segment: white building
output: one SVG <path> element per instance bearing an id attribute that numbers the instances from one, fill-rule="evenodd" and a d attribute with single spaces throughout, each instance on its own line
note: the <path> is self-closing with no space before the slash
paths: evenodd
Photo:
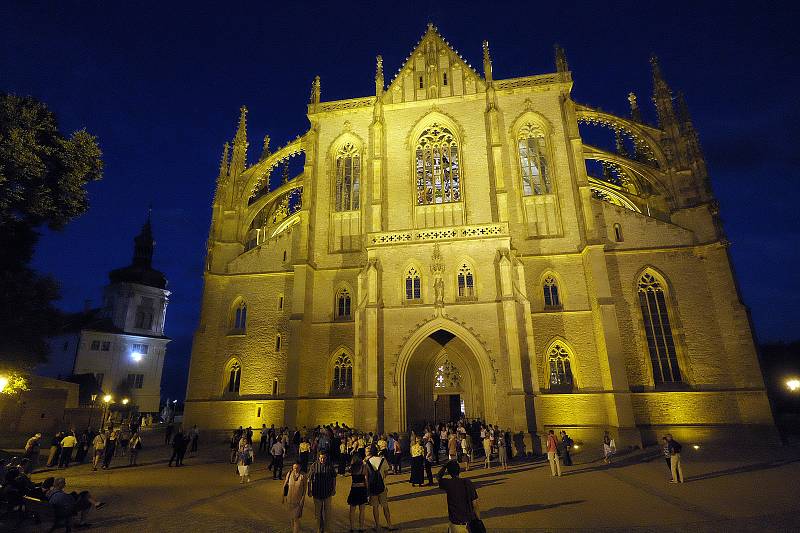
<path id="1" fill-rule="evenodd" d="M 49 362 L 38 370 L 40 374 L 59 377 L 93 373 L 104 394 L 112 394 L 118 402 L 124 395 L 141 413 L 159 412 L 162 372 L 169 338 L 164 335 L 166 309 L 170 292 L 166 289 L 167 281 L 162 273 L 152 268 L 152 259 L 154 244 L 149 217 L 136 239 L 132 265 L 111 271 L 110 282 L 104 289 L 103 308 L 89 312 L 61 335 L 50 339 L 51 350 Z"/>

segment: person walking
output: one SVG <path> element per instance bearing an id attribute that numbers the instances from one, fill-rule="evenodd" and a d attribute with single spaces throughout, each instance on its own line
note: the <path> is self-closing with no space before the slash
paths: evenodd
<path id="1" fill-rule="evenodd" d="M 183 466 L 182 462 L 187 448 L 187 440 L 181 428 L 179 426 L 177 433 L 174 434 L 172 442 L 173 451 L 170 459 L 168 465 L 171 468 L 173 461 L 176 463 L 175 467 Z"/>
<path id="2" fill-rule="evenodd" d="M 300 464 L 295 461 L 286 477 L 283 489 L 283 503 L 287 505 L 287 509 L 291 524 L 293 533 L 300 533 L 300 519 L 302 515 L 307 487 L 307 479 L 305 474 L 300 469 Z"/>
<path id="3" fill-rule="evenodd" d="M 563 429 L 560 433 L 561 437 L 562 460 L 564 466 L 572 466 L 571 451 L 573 445 L 573 441 L 567 434 Z"/>
<path id="4" fill-rule="evenodd" d="M 612 459 L 616 452 L 616 448 L 614 440 L 610 436 L 609 432 L 605 431 L 603 439 L 603 446 L 604 458 L 603 460 L 605 464 L 610 464 L 612 461 Z"/>
<path id="5" fill-rule="evenodd" d="M 42 435 L 41 433 L 37 433 L 27 440 L 24 451 L 24 456 L 29 462 L 26 464 L 25 473 L 29 474 L 38 467 L 40 452 L 40 447 Z"/>
<path id="6" fill-rule="evenodd" d="M 250 481 L 250 466 L 253 462 L 254 456 L 254 452 L 250 443 L 246 438 L 241 438 L 238 450 L 237 468 L 240 478 L 240 484 L 249 483 Z"/>
<path id="7" fill-rule="evenodd" d="M 673 438 L 671 434 L 667 434 L 666 437 L 670 454 L 670 465 L 672 477 L 671 483 L 684 483 L 684 476 L 681 463 L 681 455 L 682 445 Z"/>
<path id="8" fill-rule="evenodd" d="M 169 422 L 166 427 L 165 436 L 165 444 L 169 444 L 172 440 L 173 433 L 174 429 L 174 425 L 173 422 Z"/>
<path id="9" fill-rule="evenodd" d="M 457 436 L 455 432 L 449 434 L 447 441 L 448 460 L 458 460 L 458 447 Z"/>
<path id="10" fill-rule="evenodd" d="M 393 457 L 392 457 L 394 473 L 400 475 L 402 470 L 402 454 L 403 452 L 401 442 L 397 433 L 394 433 L 394 440 Z"/>
<path id="11" fill-rule="evenodd" d="M 273 472 L 273 479 L 283 479 L 283 464 L 285 452 L 284 446 L 282 440 L 278 439 L 272 446 L 270 452 L 273 458 L 272 468 Z"/>
<path id="12" fill-rule="evenodd" d="M 115 453 L 118 440 L 118 431 L 116 430 L 111 431 L 106 440 L 104 451 L 103 462 L 102 468 L 107 469 L 109 468 Z"/>
<path id="13" fill-rule="evenodd" d="M 360 455 L 357 453 L 353 455 L 350 467 L 351 483 L 351 488 L 347 500 L 349 508 L 349 515 L 350 531 L 364 531 L 364 508 L 369 499 L 366 473 L 367 471 Z M 359 517 L 359 528 L 354 528 L 354 522 L 356 509 L 358 509 Z"/>
<path id="14" fill-rule="evenodd" d="M 51 444 L 47 461 L 46 466 L 49 467 L 57 466 L 57 463 L 59 459 L 60 444 L 65 435 L 61 432 L 57 432 L 51 439 L 50 442 Z"/>
<path id="15" fill-rule="evenodd" d="M 483 439 L 483 446 L 485 457 L 485 468 L 487 469 L 491 468 L 491 451 L 492 445 L 490 436 L 488 431 Z"/>
<path id="16" fill-rule="evenodd" d="M 667 469 L 671 477 L 672 473 L 671 460 L 671 452 L 670 448 L 669 443 L 666 436 L 662 438 L 662 451 L 665 461 Z"/>
<path id="17" fill-rule="evenodd" d="M 427 438 L 425 444 L 425 464 L 424 462 L 425 471 L 428 481 L 428 486 L 433 486 L 433 481 L 432 466 L 438 454 L 435 447 L 435 441 L 431 438 Z"/>
<path id="18" fill-rule="evenodd" d="M 298 447 L 300 470 L 304 473 L 308 473 L 309 458 L 311 446 L 307 438 L 303 438 Z"/>
<path id="19" fill-rule="evenodd" d="M 96 471 L 98 467 L 98 463 L 100 463 L 104 456 L 104 452 L 106 444 L 106 435 L 104 432 L 100 432 L 93 438 L 92 445 L 94 449 L 94 454 L 92 464 L 93 468 L 91 470 Z"/>
<path id="20" fill-rule="evenodd" d="M 262 424 L 262 428 L 260 428 L 259 454 L 266 452 L 268 444 L 268 439 L 269 431 L 266 426 L 266 424 Z"/>
<path id="21" fill-rule="evenodd" d="M 336 492 L 336 470 L 328 461 L 328 454 L 327 449 L 321 449 L 319 453 L 317 461 L 311 465 L 308 475 L 308 496 L 313 498 L 315 509 L 315 517 L 318 533 L 322 533 L 326 531 L 332 531 L 333 526 L 332 521 L 332 498 Z"/>
<path id="22" fill-rule="evenodd" d="M 561 476 L 561 466 L 558 455 L 558 443 L 553 430 L 549 430 L 546 445 L 548 461 L 550 465 L 551 473 L 552 477 Z"/>
<path id="23" fill-rule="evenodd" d="M 504 433 L 500 432 L 497 437 L 497 441 L 498 459 L 502 470 L 507 470 L 508 467 L 507 462 L 507 450 Z"/>
<path id="24" fill-rule="evenodd" d="M 465 470 L 468 471 L 472 460 L 472 449 L 469 436 L 466 432 L 462 434 L 461 439 L 462 455 L 464 460 L 465 466 Z"/>
<path id="25" fill-rule="evenodd" d="M 392 531 L 396 529 L 392 523 L 388 501 L 388 488 L 385 483 L 386 476 L 389 471 L 389 466 L 385 457 L 377 454 L 374 446 L 371 446 L 366 449 L 366 464 L 368 475 L 369 501 L 372 508 L 376 531 L 380 529 L 380 507 L 382 507 L 388 530 Z"/>
<path id="26" fill-rule="evenodd" d="M 138 454 L 142 448 L 142 441 L 140 435 L 137 430 L 131 437 L 129 441 L 129 466 L 138 466 L 137 463 Z"/>
<path id="27" fill-rule="evenodd" d="M 446 492 L 449 524 L 448 533 L 466 533 L 479 530 L 476 522 L 480 522 L 480 512 L 478 504 L 478 496 L 472 480 L 459 478 L 460 466 L 454 461 L 448 461 L 437 474 L 437 480 L 440 488 Z M 450 476 L 450 480 L 444 477 L 446 471 Z"/>
<path id="28" fill-rule="evenodd" d="M 78 443 L 76 452 L 75 461 L 82 465 L 88 452 L 89 447 L 91 443 L 91 436 L 90 431 L 91 430 L 87 429 L 82 432 L 78 438 Z"/>

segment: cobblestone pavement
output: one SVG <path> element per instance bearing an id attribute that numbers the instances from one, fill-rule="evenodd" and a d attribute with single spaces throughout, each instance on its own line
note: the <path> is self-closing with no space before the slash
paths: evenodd
<path id="1" fill-rule="evenodd" d="M 764 531 L 800 531 L 800 448 L 761 449 L 757 455 L 706 448 L 683 453 L 687 484 L 670 484 L 664 460 L 652 451 L 633 453 L 608 467 L 584 451 L 576 457 L 578 465 L 565 469 L 562 478 L 552 478 L 546 462 L 514 463 L 506 472 L 495 468 L 487 470 L 479 462 L 466 475 L 476 483 L 484 519 L 489 531 Z M 71 467 L 63 473 L 71 490 L 90 490 L 96 497 L 109 503 L 106 508 L 93 512 L 91 530 L 107 532 L 281 532 L 290 530 L 285 510 L 280 504 L 282 482 L 272 480 L 264 459 L 257 457 L 251 483 L 242 485 L 227 459 L 227 452 L 223 444 L 186 459 L 184 468 L 167 468 L 168 448 L 162 445 L 143 450 L 139 467 L 124 467 L 128 458 L 117 458 L 109 471 L 92 472 L 88 465 Z M 447 531 L 445 495 L 436 487 L 411 488 L 407 474 L 387 478 L 392 518 L 403 531 Z M 346 499 L 350 482 L 340 477 L 335 498 L 334 531 L 348 531 Z M 313 502 L 307 499 L 302 524 L 304 531 L 314 531 Z M 47 527 L 27 526 L 24 531 L 47 531 Z M 33 476 L 37 481 L 54 473 L 40 472 Z M 372 526 L 371 511 L 367 508 L 366 527 Z"/>

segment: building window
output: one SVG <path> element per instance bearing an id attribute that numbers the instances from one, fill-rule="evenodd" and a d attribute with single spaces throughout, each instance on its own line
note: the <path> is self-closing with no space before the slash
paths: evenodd
<path id="1" fill-rule="evenodd" d="M 257 409 L 257 418 L 260 418 L 262 413 L 262 406 L 258 406 Z"/>
<path id="2" fill-rule="evenodd" d="M 529 123 L 522 127 L 518 139 L 518 152 L 522 176 L 522 190 L 524 196 L 547 194 L 553 193 L 549 172 L 549 167 L 546 155 L 546 143 L 544 135 L 541 129 Z"/>
<path id="3" fill-rule="evenodd" d="M 549 310 L 562 309 L 557 282 L 553 276 L 548 276 L 543 280 L 544 307 Z"/>
<path id="4" fill-rule="evenodd" d="M 281 347 L 281 336 L 279 333 L 276 337 L 275 342 L 275 350 L 276 352 L 280 351 Z"/>
<path id="5" fill-rule="evenodd" d="M 361 165 L 359 152 L 352 143 L 346 143 L 337 153 L 335 162 L 336 170 L 335 199 L 335 212 L 359 210 L 360 173 Z"/>
<path id="6" fill-rule="evenodd" d="M 132 351 L 135 352 L 145 355 L 148 353 L 149 346 L 146 344 L 133 344 L 132 347 Z"/>
<path id="7" fill-rule="evenodd" d="M 274 396 L 278 395 L 279 386 L 279 382 L 278 378 L 274 378 L 273 383 L 272 395 Z"/>
<path id="8" fill-rule="evenodd" d="M 421 278 L 417 270 L 412 266 L 407 272 L 405 282 L 405 296 L 406 300 L 421 300 Z"/>
<path id="9" fill-rule="evenodd" d="M 333 369 L 332 394 L 352 394 L 353 366 L 351 358 L 345 353 L 341 353 L 336 358 Z"/>
<path id="10" fill-rule="evenodd" d="M 128 374 L 127 379 L 127 384 L 129 389 L 141 389 L 143 386 L 143 382 L 144 374 Z"/>
<path id="11" fill-rule="evenodd" d="M 104 373 L 96 373 L 95 375 L 95 379 L 98 387 L 102 387 L 103 382 L 104 378 Z"/>
<path id="12" fill-rule="evenodd" d="M 619 223 L 615 223 L 613 227 L 615 240 L 617 242 L 622 242 L 623 240 L 621 226 Z"/>
<path id="13" fill-rule="evenodd" d="M 447 74 L 445 71 L 443 74 L 443 85 L 446 86 L 448 85 L 448 81 Z"/>
<path id="14" fill-rule="evenodd" d="M 95 340 L 91 342 L 91 344 L 90 349 L 93 351 L 99 351 L 100 349 L 101 344 L 99 340 Z"/>
<path id="15" fill-rule="evenodd" d="M 649 353 L 653 371 L 653 378 L 656 385 L 664 383 L 678 383 L 682 381 L 666 300 L 665 292 L 661 282 L 649 273 L 644 273 L 639 280 L 638 287 L 639 299 Z"/>
<path id="16" fill-rule="evenodd" d="M 460 186 L 461 180 L 459 156 L 459 148 L 454 136 L 449 129 L 435 123 L 423 131 L 418 140 L 415 153 L 416 166 L 417 205 L 440 204 L 461 201 Z"/>
<path id="17" fill-rule="evenodd" d="M 283 295 L 279 295 L 278 300 L 278 310 L 282 310 L 284 306 L 284 297 Z"/>
<path id="18" fill-rule="evenodd" d="M 153 322 L 153 311 L 150 309 L 145 309 L 139 308 L 136 313 L 135 319 L 135 323 L 134 327 L 138 329 L 151 329 Z"/>
<path id="19" fill-rule="evenodd" d="M 247 314 L 247 305 L 242 299 L 235 306 L 231 315 L 231 329 L 238 333 L 242 333 L 246 330 Z"/>
<path id="20" fill-rule="evenodd" d="M 475 297 L 474 276 L 470 267 L 465 262 L 459 269 L 457 276 L 457 280 L 458 290 L 457 294 L 460 299 L 474 299 Z"/>
<path id="21" fill-rule="evenodd" d="M 455 365 L 451 363 L 449 359 L 445 358 L 437 368 L 434 377 L 434 389 L 461 389 L 462 378 L 461 373 Z"/>
<path id="22" fill-rule="evenodd" d="M 423 87 L 423 76 L 419 76 L 419 88 L 422 89 Z"/>
<path id="23" fill-rule="evenodd" d="M 551 391 L 558 392 L 570 392 L 573 388 L 573 379 L 570 361 L 569 353 L 561 344 L 555 344 L 550 350 L 548 354 L 549 374 L 549 387 Z"/>
<path id="24" fill-rule="evenodd" d="M 285 262 L 287 259 L 287 252 L 285 249 L 283 252 L 283 261 Z"/>
<path id="25" fill-rule="evenodd" d="M 338 291 L 336 298 L 336 318 L 339 319 L 346 320 L 351 318 L 351 299 L 348 289 L 343 288 Z"/>
<path id="26" fill-rule="evenodd" d="M 240 364 L 235 360 L 230 366 L 228 372 L 227 381 L 227 385 L 226 390 L 230 393 L 239 393 L 241 377 L 241 368 Z"/>

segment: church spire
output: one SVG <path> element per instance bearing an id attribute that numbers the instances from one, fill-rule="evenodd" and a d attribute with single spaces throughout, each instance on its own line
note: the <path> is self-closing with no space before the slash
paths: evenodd
<path id="1" fill-rule="evenodd" d="M 261 152 L 260 160 L 263 160 L 267 158 L 270 154 L 270 137 L 269 135 L 265 135 L 263 143 L 262 154 Z"/>
<path id="2" fill-rule="evenodd" d="M 658 117 L 660 127 L 665 130 L 675 126 L 676 119 L 672 99 L 672 93 L 670 88 L 664 79 L 656 55 L 651 55 L 650 62 L 652 67 L 653 89 L 653 94 L 652 99 L 655 105 Z"/>
<path id="3" fill-rule="evenodd" d="M 569 71 L 569 69 L 564 49 L 557 43 L 554 46 L 555 67 L 557 72 L 561 73 Z"/>
<path id="4" fill-rule="evenodd" d="M 233 143 L 233 151 L 229 171 L 230 176 L 235 177 L 245 170 L 246 166 L 247 153 L 248 145 L 246 127 L 246 122 L 247 108 L 243 105 L 240 109 L 240 116 L 237 131 Z"/>
<path id="5" fill-rule="evenodd" d="M 482 45 L 483 49 L 483 59 L 484 77 L 487 82 L 492 82 L 493 80 L 491 59 L 490 55 L 489 44 L 488 40 L 484 40 Z"/>

